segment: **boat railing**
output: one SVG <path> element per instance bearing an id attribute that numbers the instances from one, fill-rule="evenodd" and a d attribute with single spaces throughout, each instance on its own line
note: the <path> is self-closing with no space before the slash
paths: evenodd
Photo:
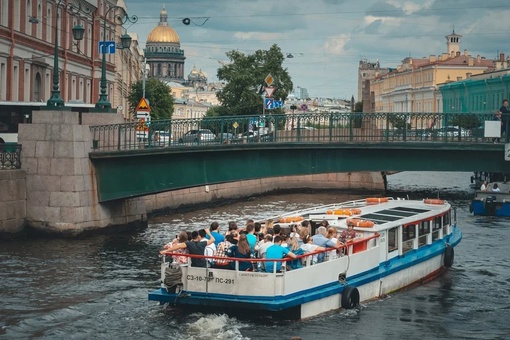
<path id="1" fill-rule="evenodd" d="M 284 263 L 299 260 L 301 260 L 304 267 L 312 265 L 313 257 L 323 253 L 325 257 L 324 261 L 328 261 L 331 260 L 328 255 L 333 251 L 338 251 L 340 254 L 350 256 L 368 249 L 369 249 L 377 244 L 371 241 L 379 238 L 380 234 L 375 232 L 374 234 L 366 237 L 355 239 L 343 244 L 338 248 L 331 247 L 320 251 L 311 252 L 301 255 L 296 256 L 296 258 L 284 257 L 286 258 L 278 259 L 254 258 L 242 258 L 218 256 L 200 255 L 182 253 L 170 252 L 163 250 L 159 252 L 163 257 L 163 261 L 166 262 L 166 256 L 175 257 L 185 257 L 189 259 L 195 258 L 198 259 L 205 259 L 208 265 L 208 267 L 210 262 L 217 261 L 226 262 L 230 263 L 235 262 L 235 270 L 239 272 L 239 262 L 251 262 L 256 268 L 258 263 L 274 262 L 273 273 L 276 273 L 276 263 Z M 209 267 L 215 269 L 226 269 L 222 266 L 218 267 Z M 282 272 L 285 272 L 285 266 L 282 264 Z M 190 261 L 189 261 L 183 265 L 191 265 Z"/>
<path id="2" fill-rule="evenodd" d="M 276 220 L 280 217 L 300 215 L 304 213 L 310 213 L 316 211 L 329 210 L 334 209 L 347 208 L 351 208 L 362 207 L 367 205 L 366 199 L 358 199 L 360 200 L 355 200 L 338 203 L 334 203 L 320 206 L 316 206 L 312 208 L 306 208 L 293 211 L 270 218 L 271 219 Z M 394 198 L 392 197 L 384 197 L 393 202 Z"/>

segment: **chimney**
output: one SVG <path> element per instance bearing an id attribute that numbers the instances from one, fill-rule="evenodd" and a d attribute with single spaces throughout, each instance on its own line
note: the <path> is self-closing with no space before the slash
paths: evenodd
<path id="1" fill-rule="evenodd" d="M 480 55 L 477 55 L 476 59 L 478 63 L 479 61 L 480 63 L 481 58 Z"/>
<path id="2" fill-rule="evenodd" d="M 474 59 L 470 57 L 468 60 L 468 66 L 474 66 Z"/>
<path id="3" fill-rule="evenodd" d="M 435 62 L 436 60 L 436 56 L 434 55 L 430 55 L 429 58 L 429 62 Z"/>
<path id="4" fill-rule="evenodd" d="M 451 51 L 450 56 L 451 58 L 455 57 L 455 51 Z"/>
<path id="5" fill-rule="evenodd" d="M 502 62 L 504 61 L 504 53 L 500 53 L 499 57 L 499 61 Z"/>
<path id="6" fill-rule="evenodd" d="M 443 61 L 447 59 L 448 57 L 448 53 L 442 53 L 441 57 L 441 61 L 442 59 Z"/>
<path id="7" fill-rule="evenodd" d="M 462 80 L 462 76 L 457 76 L 457 81 L 461 81 Z"/>
<path id="8" fill-rule="evenodd" d="M 460 56 L 460 51 L 457 51 L 456 54 L 456 56 Z"/>
<path id="9" fill-rule="evenodd" d="M 473 73 L 469 72 L 467 73 L 466 74 L 466 79 L 470 79 L 472 75 L 472 74 Z"/>
<path id="10" fill-rule="evenodd" d="M 467 50 L 468 49 L 464 49 L 464 56 L 467 56 L 468 55 Z"/>

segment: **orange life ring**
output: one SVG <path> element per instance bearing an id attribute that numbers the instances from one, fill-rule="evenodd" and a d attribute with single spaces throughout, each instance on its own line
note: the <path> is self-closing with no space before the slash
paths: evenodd
<path id="1" fill-rule="evenodd" d="M 349 209 L 345 209 L 329 210 L 328 209 L 327 214 L 332 215 L 344 215 L 348 216 L 357 215 L 361 214 L 361 210 L 356 208 L 353 208 Z"/>
<path id="2" fill-rule="evenodd" d="M 305 219 L 301 216 L 289 216 L 285 217 L 281 217 L 279 220 L 280 223 L 290 223 L 303 221 Z"/>
<path id="3" fill-rule="evenodd" d="M 369 220 L 355 219 L 348 219 L 346 223 L 348 224 L 352 223 L 357 227 L 368 228 L 372 228 L 375 224 L 374 222 Z"/>
<path id="4" fill-rule="evenodd" d="M 441 205 L 445 204 L 445 200 L 439 199 L 425 199 L 424 202 L 426 204 L 432 204 Z"/>
<path id="5" fill-rule="evenodd" d="M 389 199 L 387 197 L 375 198 L 377 197 L 372 197 L 370 198 L 366 198 L 366 203 L 383 203 L 388 202 Z"/>

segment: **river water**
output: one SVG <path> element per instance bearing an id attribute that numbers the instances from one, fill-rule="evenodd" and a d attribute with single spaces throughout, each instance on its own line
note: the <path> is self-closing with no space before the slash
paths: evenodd
<path id="1" fill-rule="evenodd" d="M 91 339 L 133 339 L 290 339 L 293 335 L 305 339 L 441 339 L 446 338 L 489 339 L 510 338 L 510 256 L 508 241 L 510 237 L 510 220 L 506 218 L 474 217 L 467 211 L 470 197 L 469 181 L 470 173 L 427 173 L 406 172 L 389 176 L 389 195 L 414 198 L 435 197 L 447 198 L 457 210 L 457 221 L 464 234 L 463 240 L 455 250 L 455 265 L 435 281 L 361 305 L 359 310 L 340 311 L 303 321 L 277 321 L 259 318 L 253 314 L 230 316 L 223 314 L 184 314 L 147 301 L 147 292 L 159 287 L 159 265 L 158 250 L 181 230 L 208 226 L 213 221 L 236 221 L 243 224 L 248 218 L 264 218 L 286 210 L 353 199 L 361 197 L 331 192 L 273 195 L 248 199 L 244 201 L 198 211 L 174 213 L 152 219 L 145 231 L 120 235 L 103 235 L 77 239 L 43 239 L 19 240 L 0 243 L 0 338 Z"/>

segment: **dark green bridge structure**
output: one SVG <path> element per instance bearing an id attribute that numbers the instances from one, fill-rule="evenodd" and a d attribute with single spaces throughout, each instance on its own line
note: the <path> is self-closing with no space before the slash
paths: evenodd
<path id="1" fill-rule="evenodd" d="M 183 120 L 152 121 L 149 126 L 138 123 L 92 126 L 93 148 L 90 158 L 94 165 L 100 202 L 139 196 L 183 188 L 267 177 L 316 174 L 338 172 L 377 171 L 470 171 L 510 173 L 510 161 L 505 161 L 505 141 L 484 137 L 484 121 L 493 120 L 493 114 L 380 113 L 328 113 L 324 114 L 307 114 L 223 117 Z"/>

